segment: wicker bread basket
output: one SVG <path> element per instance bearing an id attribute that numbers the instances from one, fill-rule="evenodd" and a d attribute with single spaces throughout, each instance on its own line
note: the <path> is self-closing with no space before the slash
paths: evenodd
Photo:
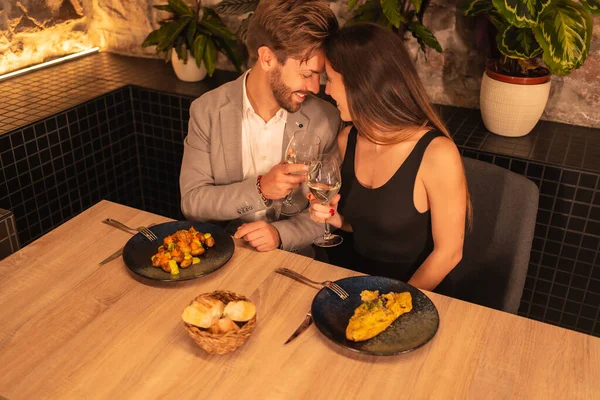
<path id="1" fill-rule="evenodd" d="M 233 331 L 221 334 L 213 334 L 206 330 L 184 322 L 185 327 L 188 333 L 195 342 L 205 351 L 212 354 L 224 354 L 234 351 L 243 344 L 252 333 L 256 325 L 256 315 L 248 321 L 237 331 Z M 249 301 L 246 297 L 227 291 L 213 291 L 215 292 L 201 294 L 189 303 L 204 298 L 210 298 L 222 301 L 225 305 L 232 301 Z"/>

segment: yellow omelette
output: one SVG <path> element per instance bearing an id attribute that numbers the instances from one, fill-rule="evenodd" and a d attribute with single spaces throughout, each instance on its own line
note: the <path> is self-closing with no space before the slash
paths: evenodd
<path id="1" fill-rule="evenodd" d="M 412 310 L 412 298 L 409 292 L 396 293 L 392 292 L 380 296 L 378 291 L 370 291 L 366 290 L 361 293 L 361 299 L 363 303 L 356 309 L 348 324 L 346 331 L 346 335 L 347 339 L 356 342 L 368 340 L 374 337 L 389 327 L 399 316 Z"/>

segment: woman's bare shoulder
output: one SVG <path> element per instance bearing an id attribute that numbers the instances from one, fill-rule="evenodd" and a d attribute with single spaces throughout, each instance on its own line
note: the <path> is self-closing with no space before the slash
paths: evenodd
<path id="1" fill-rule="evenodd" d="M 434 173 L 437 175 L 445 175 L 464 174 L 460 152 L 454 142 L 449 137 L 441 136 L 432 140 L 425 152 L 422 163 L 426 172 L 429 171 Z"/>

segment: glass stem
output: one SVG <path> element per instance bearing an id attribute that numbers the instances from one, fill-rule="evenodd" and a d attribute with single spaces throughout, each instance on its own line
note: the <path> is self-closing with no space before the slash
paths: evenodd
<path id="1" fill-rule="evenodd" d="M 292 204 L 292 195 L 293 191 L 291 191 L 285 198 L 283 202 L 284 205 L 287 206 L 291 206 Z"/>
<path id="2" fill-rule="evenodd" d="M 326 240 L 331 238 L 330 226 L 328 222 L 326 220 L 325 225 L 324 239 L 326 239 Z"/>

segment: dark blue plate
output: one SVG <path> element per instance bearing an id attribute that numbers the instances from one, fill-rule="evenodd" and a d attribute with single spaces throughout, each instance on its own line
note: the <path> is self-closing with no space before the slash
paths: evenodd
<path id="1" fill-rule="evenodd" d="M 156 225 L 149 228 L 160 239 L 151 243 L 139 232 L 126 243 L 123 253 L 123 259 L 127 267 L 134 273 L 150 279 L 162 281 L 182 281 L 197 278 L 211 273 L 223 266 L 232 256 L 235 248 L 233 240 L 222 228 L 209 223 L 186 221 L 176 221 Z M 212 248 L 208 248 L 204 254 L 199 257 L 202 262 L 184 269 L 180 267 L 180 273 L 175 275 L 165 272 L 160 268 L 152 267 L 151 258 L 157 252 L 158 248 L 163 242 L 164 238 L 179 230 L 188 229 L 192 226 L 201 233 L 209 233 L 215 238 L 215 244 Z"/>
<path id="2" fill-rule="evenodd" d="M 343 300 L 327 288 L 321 289 L 314 298 L 311 309 L 315 325 L 323 335 L 335 343 L 345 348 L 356 352 L 374 355 L 395 355 L 409 352 L 422 346 L 434 337 L 439 325 L 439 315 L 435 306 L 424 293 L 412 286 L 400 281 L 385 277 L 367 276 L 345 278 L 335 282 L 350 294 L 347 299 Z M 383 332 L 371 339 L 361 342 L 348 341 L 345 334 L 348 323 L 355 310 L 361 303 L 360 294 L 363 290 L 379 290 L 380 294 L 392 292 L 398 293 L 407 291 L 411 293 L 413 308 L 410 312 L 402 315 L 397 319 Z"/>

